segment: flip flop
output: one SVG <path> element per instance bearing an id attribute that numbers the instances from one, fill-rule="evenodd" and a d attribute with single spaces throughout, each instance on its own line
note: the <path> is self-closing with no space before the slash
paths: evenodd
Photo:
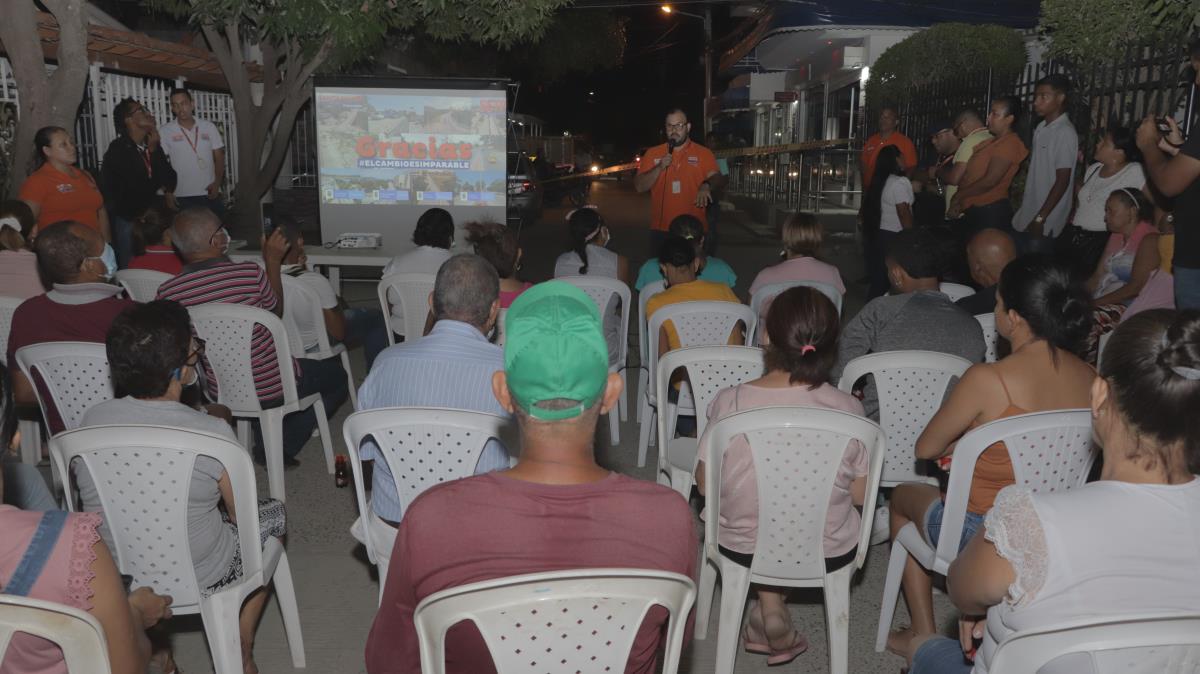
<path id="1" fill-rule="evenodd" d="M 792 646 L 786 649 L 778 651 L 771 650 L 767 662 L 767 666 L 774 666 L 783 665 L 789 663 L 808 649 L 809 645 L 808 640 L 797 631 L 793 634 L 795 639 Z"/>
<path id="2" fill-rule="evenodd" d="M 742 630 L 742 639 L 744 650 L 749 653 L 761 655 L 771 655 L 772 651 L 769 645 L 765 643 L 760 643 L 751 641 L 748 635 L 748 626 Z"/>

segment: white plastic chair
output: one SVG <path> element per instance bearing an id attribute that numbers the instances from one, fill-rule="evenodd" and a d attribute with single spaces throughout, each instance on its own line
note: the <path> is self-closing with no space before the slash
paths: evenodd
<path id="1" fill-rule="evenodd" d="M 628 286 L 620 280 L 596 276 L 580 275 L 558 277 L 557 280 L 573 285 L 587 293 L 596 304 L 600 312 L 602 321 L 608 319 L 606 312 L 609 303 L 614 296 L 619 299 L 619 337 L 618 352 L 610 355 L 610 373 L 619 373 L 625 387 L 618 401 L 618 415 L 608 414 L 609 422 L 610 443 L 614 446 L 620 443 L 619 422 L 627 420 L 628 400 L 628 389 L 625 365 L 627 361 L 629 316 L 632 295 Z"/>
<path id="2" fill-rule="evenodd" d="M 380 541 L 372 533 L 376 518 L 367 499 L 359 449 L 363 441 L 369 437 L 375 440 L 395 481 L 400 502 L 409 504 L 425 490 L 440 483 L 471 476 L 489 439 L 501 437 L 502 428 L 510 421 L 497 415 L 479 412 L 438 408 L 394 407 L 355 412 L 345 420 L 343 432 L 353 474 L 360 524 L 369 559 L 379 570 L 379 596 L 381 600 L 391 554 L 390 542 Z"/>
<path id="3" fill-rule="evenodd" d="M 886 438 L 878 425 L 863 417 L 835 410 L 791 406 L 761 408 L 735 413 L 715 422 L 700 450 L 704 458 L 707 493 L 704 551 L 696 619 L 696 639 L 705 639 L 718 571 L 721 578 L 720 616 L 715 674 L 733 673 L 747 594 L 752 583 L 789 587 L 822 587 L 824 594 L 831 673 L 844 674 L 848 671 L 849 647 L 849 599 L 851 578 L 864 563 L 869 544 Z M 749 570 L 724 556 L 718 549 L 721 474 L 724 454 L 732 439 L 744 435 L 751 447 L 756 475 L 759 506 L 758 529 L 753 561 Z M 823 549 L 826 515 L 834 481 L 849 443 L 857 439 L 870 455 L 866 494 L 854 562 L 827 574 Z"/>
<path id="4" fill-rule="evenodd" d="M 498 346 L 504 346 L 506 334 L 505 327 L 505 318 L 508 308 L 500 308 L 497 313 L 496 323 L 493 328 L 494 340 Z"/>
<path id="5" fill-rule="evenodd" d="M 1189 650 L 1192 668 L 1163 666 L 1160 660 L 1158 672 L 1174 672 L 1195 671 L 1196 651 L 1200 649 L 1200 614 L 1146 614 L 1107 617 L 1101 620 L 1083 619 L 1011 634 L 998 645 L 988 670 L 1001 674 L 1012 672 L 1035 672 L 1060 656 L 1076 653 L 1090 653 L 1093 659 L 1104 663 L 1105 671 L 1150 672 L 1146 649 L 1154 649 L 1154 654 L 1169 659 L 1178 665 L 1172 655 L 1187 659 Z"/>
<path id="6" fill-rule="evenodd" d="M 728 345 L 730 335 L 740 322 L 744 327 L 744 335 L 750 335 L 754 329 L 756 317 L 750 307 L 740 303 L 717 301 L 691 301 L 668 305 L 658 309 L 648 321 L 647 332 L 647 364 L 650 377 L 648 384 L 648 395 L 639 402 L 642 409 L 639 439 L 638 466 L 644 466 L 649 446 L 654 440 L 658 420 L 654 410 L 660 403 L 653 395 L 656 389 L 656 373 L 658 366 L 659 332 L 664 323 L 671 322 L 679 337 L 680 347 Z M 681 390 L 677 409 L 679 413 L 696 413 L 685 386 Z"/>
<path id="7" fill-rule="evenodd" d="M 930 546 L 915 524 L 910 521 L 893 540 L 884 590 L 875 651 L 883 652 L 897 603 L 906 558 L 909 554 L 926 569 L 945 576 L 958 553 L 975 466 L 980 455 L 993 443 L 1004 442 L 1012 460 L 1015 483 L 1037 492 L 1051 492 L 1080 486 L 1086 482 L 1094 457 L 1090 409 L 1040 412 L 999 419 L 973 429 L 959 440 L 954 451 L 937 549 Z"/>
<path id="8" fill-rule="evenodd" d="M 698 439 L 703 433 L 708 423 L 707 409 L 721 390 L 758 378 L 764 373 L 763 351 L 755 347 L 725 345 L 683 348 L 668 352 L 658 363 L 656 378 L 656 400 L 665 400 L 672 373 L 681 368 L 685 369 L 693 401 L 698 432 L 695 438 L 683 437 L 671 438 L 677 412 L 675 404 L 666 405 L 667 416 L 663 416 L 663 406 L 657 407 L 658 455 L 657 473 L 660 483 L 666 478 L 669 485 L 687 500 L 690 496 L 698 455 Z"/>
<path id="9" fill-rule="evenodd" d="M 414 621 L 419 643 L 422 673 L 444 674 L 445 635 L 450 627 L 467 619 L 475 624 L 487 645 L 498 674 L 521 674 L 537 672 L 623 672 L 643 618 L 652 607 L 661 606 L 669 610 L 661 673 L 676 674 L 688 615 L 695 598 L 695 583 L 684 575 L 662 571 L 619 569 L 582 569 L 541 573 L 489 580 L 444 590 L 424 598 L 415 609 Z M 530 643 L 548 646 L 532 648 Z"/>
<path id="10" fill-rule="evenodd" d="M 939 291 L 948 296 L 952 302 L 956 302 L 960 299 L 976 294 L 976 290 L 967 285 L 949 282 L 943 282 L 939 284 Z"/>
<path id="11" fill-rule="evenodd" d="M 312 407 L 315 413 L 329 474 L 334 472 L 334 454 L 326 411 L 319 392 L 299 399 L 293 364 L 292 352 L 282 320 L 271 312 L 254 307 L 221 303 L 211 303 L 188 307 L 195 333 L 206 342 L 205 356 L 210 372 L 216 379 L 218 390 L 218 403 L 225 405 L 238 420 L 238 436 L 244 446 L 251 447 L 249 418 L 259 418 L 262 433 L 270 496 L 281 501 L 286 500 L 283 470 L 283 442 L 282 425 L 284 416 Z M 283 403 L 275 408 L 264 409 L 258 397 L 251 365 L 251 350 L 255 325 L 260 325 L 269 331 L 276 353 L 276 361 L 282 384 Z"/>
<path id="12" fill-rule="evenodd" d="M 793 287 L 803 286 L 813 288 L 819 291 L 831 300 L 837 310 L 839 316 L 841 315 L 843 300 L 842 294 L 832 285 L 824 282 L 803 280 L 795 280 L 762 286 L 758 291 L 751 296 L 750 305 L 755 314 L 759 319 L 760 325 L 765 316 L 765 308 L 776 296 Z M 747 343 L 755 345 L 760 344 L 762 326 L 759 325 Z"/>
<path id="13" fill-rule="evenodd" d="M 18 425 L 20 436 L 20 451 L 22 462 L 31 465 L 35 465 L 40 461 L 41 449 L 41 422 L 37 419 L 20 419 Z M 12 318 L 17 308 L 24 300 L 19 298 L 9 297 L 0 297 L 0 363 L 11 369 L 15 364 L 6 363 L 8 342 L 11 331 Z"/>
<path id="14" fill-rule="evenodd" d="M 135 302 L 144 303 L 152 301 L 156 298 L 159 286 L 173 277 L 169 274 L 153 270 L 141 269 L 123 269 L 116 272 L 115 279 L 124 289 L 127 296 Z"/>
<path id="15" fill-rule="evenodd" d="M 331 344 L 325 325 L 324 315 L 318 296 L 295 277 L 288 275 L 281 275 L 284 297 L 284 311 L 283 320 L 291 350 L 295 354 L 301 354 L 304 358 L 316 360 L 326 360 L 336 357 L 340 359 L 347 377 L 349 397 L 353 407 L 357 408 L 357 389 L 353 376 L 348 352 L 344 344 Z M 317 348 L 312 351 L 306 351 L 300 333 L 298 319 L 311 326 L 318 340 Z M 298 312 L 307 309 L 307 317 L 300 316 Z"/>
<path id="16" fill-rule="evenodd" d="M 133 576 L 135 586 L 145 586 L 173 598 L 172 611 L 177 615 L 201 614 L 216 674 L 239 674 L 243 671 L 239 623 L 240 608 L 247 596 L 273 580 L 294 667 L 305 668 L 305 654 L 294 587 L 288 559 L 281 541 L 273 536 L 261 544 L 257 508 L 257 486 L 250 457 L 241 445 L 218 435 L 179 428 L 144 425 L 101 425 L 67 431 L 52 438 L 51 445 L 63 483 L 73 486 L 71 463 L 77 458 L 82 461 L 94 481 L 114 544 L 114 557 L 121 572 Z M 209 596 L 203 598 L 191 556 L 188 535 L 188 490 L 196 457 L 209 456 L 223 465 L 231 483 L 235 509 L 239 515 L 237 533 L 242 565 L 242 577 Z"/>
<path id="17" fill-rule="evenodd" d="M 1097 359 L 1096 368 L 1098 372 L 1103 361 L 1104 352 L 1108 342 L 1115 330 L 1103 334 L 1098 338 L 1097 353 Z"/>
<path id="18" fill-rule="evenodd" d="M 105 635 L 99 621 L 90 614 L 66 605 L 31 598 L 0 594 L 0 662 L 4 661 L 5 654 L 12 638 L 18 632 L 48 640 L 61 648 L 68 674 L 111 674 Z"/>
<path id="19" fill-rule="evenodd" d="M 998 360 L 998 348 L 1000 337 L 996 326 L 995 313 L 975 314 L 975 318 L 981 327 L 985 345 L 985 357 L 984 362 L 993 363 Z"/>
<path id="20" fill-rule="evenodd" d="M 850 393 L 856 381 L 869 374 L 873 376 L 879 404 L 879 423 L 887 434 L 888 444 L 881 480 L 881 487 L 892 487 L 908 482 L 922 482 L 936 484 L 936 479 L 919 472 L 915 451 L 915 442 L 940 406 L 952 378 L 961 377 L 973 363 L 959 356 L 929 351 L 891 351 L 870 354 L 856 358 L 847 364 L 838 385 L 840 390 Z"/>
<path id="21" fill-rule="evenodd" d="M 44 400 L 42 387 L 33 386 L 44 418 L 51 403 L 58 413 L 66 430 L 77 428 L 88 408 L 97 403 L 113 399 L 114 394 L 105 344 L 89 342 L 48 342 L 19 348 L 15 357 L 21 371 L 31 383 L 35 382 L 35 372 L 50 396 L 50 400 Z"/>
<path id="22" fill-rule="evenodd" d="M 649 360 L 647 351 L 648 347 L 646 305 L 650 298 L 666 290 L 665 281 L 656 281 L 645 285 L 639 293 L 637 321 L 638 319 L 639 357 L 639 375 L 637 396 L 635 401 L 637 405 L 636 420 L 639 424 L 643 423 L 643 407 L 641 402 L 648 394 L 648 387 L 649 375 L 648 364 Z"/>
<path id="23" fill-rule="evenodd" d="M 384 317 L 389 345 L 395 344 L 395 334 L 402 334 L 409 343 L 423 336 L 427 317 L 429 313 L 429 296 L 433 292 L 437 275 L 412 272 L 401 272 L 388 275 L 381 279 L 377 289 L 377 294 Z M 398 303 L 401 307 L 403 318 L 403 325 L 395 325 L 395 318 L 391 312 L 391 303 Z"/>

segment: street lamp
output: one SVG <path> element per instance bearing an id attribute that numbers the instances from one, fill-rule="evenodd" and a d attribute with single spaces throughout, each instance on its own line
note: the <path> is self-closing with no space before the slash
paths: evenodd
<path id="1" fill-rule="evenodd" d="M 712 43 L 712 30 L 711 9 L 707 4 L 703 15 L 686 12 L 677 10 L 668 4 L 664 4 L 659 7 L 663 13 L 669 15 L 674 14 L 702 20 L 704 29 L 704 80 L 705 88 L 704 99 L 701 109 L 704 134 L 706 138 L 710 130 L 710 121 L 707 112 L 707 104 L 711 97 L 712 85 L 711 79 Z"/>

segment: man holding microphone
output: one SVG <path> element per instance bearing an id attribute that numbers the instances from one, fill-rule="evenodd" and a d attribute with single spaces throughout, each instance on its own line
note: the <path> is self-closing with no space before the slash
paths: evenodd
<path id="1" fill-rule="evenodd" d="M 669 224 L 675 217 L 685 214 L 692 215 L 707 225 L 706 208 L 712 201 L 713 190 L 724 185 L 726 178 L 719 172 L 717 163 L 711 151 L 689 139 L 691 127 L 686 115 L 681 109 L 675 108 L 668 113 L 665 121 L 666 143 L 649 149 L 642 155 L 634 182 L 635 189 L 639 192 L 651 191 L 651 228 L 650 237 L 651 255 L 657 255 L 661 243 L 666 237 Z"/>

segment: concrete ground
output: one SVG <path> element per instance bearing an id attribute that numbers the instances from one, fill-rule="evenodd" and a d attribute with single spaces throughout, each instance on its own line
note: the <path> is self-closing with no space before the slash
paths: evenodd
<path id="1" fill-rule="evenodd" d="M 365 672 L 364 647 L 377 605 L 377 577 L 361 546 L 348 531 L 357 514 L 353 488 L 337 489 L 324 467 L 319 440 L 314 438 L 301 455 L 302 465 L 286 474 L 288 521 L 287 550 L 294 575 L 307 659 L 306 670 L 293 669 L 275 598 L 270 601 L 257 636 L 255 654 L 261 673 L 272 674 L 304 671 L 322 674 L 352 674 Z M 888 545 L 874 546 L 851 590 L 850 673 L 895 672 L 905 663 L 891 654 L 874 652 L 874 641 L 887 562 Z M 613 235 L 611 247 L 639 264 L 648 257 L 646 226 L 649 198 L 634 193 L 630 182 L 603 181 L 595 185 L 592 198 L 608 222 Z M 747 290 L 757 270 L 778 260 L 779 238 L 738 211 L 725 211 L 721 222 L 718 254 L 739 273 L 737 293 L 747 300 Z M 565 208 L 547 209 L 540 222 L 523 230 L 524 277 L 535 282 L 551 277 L 555 257 L 565 249 Z M 827 231 L 826 259 L 838 265 L 849 289 L 843 314 L 850 317 L 862 306 L 865 284 L 856 282 L 864 276 L 853 236 L 853 215 L 824 214 Z M 814 591 L 797 592 L 790 605 L 798 628 L 809 637 L 811 648 L 790 664 L 770 672 L 828 672 L 825 622 L 820 592 Z M 621 443 L 610 445 L 606 421 L 598 428 L 596 449 L 599 462 L 610 469 L 645 479 L 653 479 L 654 448 L 644 469 L 636 466 L 638 429 L 631 397 L 629 421 L 621 426 Z M 213 671 L 198 615 L 172 619 L 177 660 L 182 671 L 191 674 Z M 685 646 L 680 673 L 713 672 L 718 619 L 714 606 L 708 639 Z M 375 284 L 347 280 L 342 293 L 355 306 L 375 305 Z M 767 672 L 765 657 L 739 651 L 735 670 L 740 673 Z M 345 405 L 331 422 L 336 451 L 345 453 L 340 426 L 351 410 Z M 938 619 L 949 628 L 955 616 L 944 595 L 935 595 Z M 361 352 L 351 355 L 359 383 L 363 379 Z M 631 349 L 630 382 L 635 382 L 637 348 Z M 897 624 L 908 623 L 903 601 L 897 611 Z M 259 470 L 259 493 L 266 493 L 265 473 Z M 343 278 L 354 278 L 352 269 Z"/>

